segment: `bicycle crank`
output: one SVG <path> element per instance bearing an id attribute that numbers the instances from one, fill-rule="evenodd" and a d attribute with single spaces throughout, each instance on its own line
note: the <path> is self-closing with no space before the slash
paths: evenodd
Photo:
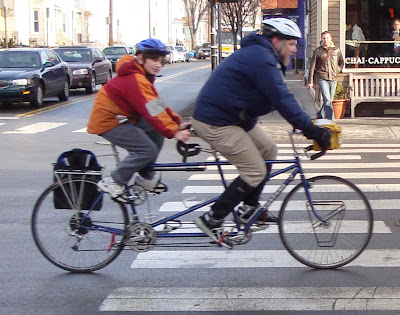
<path id="1" fill-rule="evenodd" d="M 134 224 L 129 228 L 130 236 L 128 240 L 124 243 L 129 246 L 134 250 L 138 252 L 143 252 L 151 250 L 154 246 L 156 242 L 157 236 L 156 232 L 151 225 L 144 223 L 139 222 Z"/>

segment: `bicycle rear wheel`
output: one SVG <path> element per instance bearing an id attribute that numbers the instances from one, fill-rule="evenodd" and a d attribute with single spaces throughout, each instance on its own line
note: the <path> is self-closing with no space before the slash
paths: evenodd
<path id="1" fill-rule="evenodd" d="M 346 265 L 358 257 L 368 244 L 371 237 L 373 224 L 373 214 L 369 202 L 361 190 L 348 180 L 334 176 L 316 176 L 308 180 L 310 197 L 317 214 L 322 220 L 318 219 L 311 209 L 311 205 L 307 197 L 305 189 L 300 182 L 286 197 L 281 207 L 279 219 L 279 227 L 280 237 L 286 249 L 298 261 L 310 267 L 321 269 L 331 269 Z"/>
<path id="2" fill-rule="evenodd" d="M 97 209 L 101 207 L 93 205 L 94 201 L 87 202 L 87 191 L 96 191 L 97 187 L 96 182 L 88 179 L 66 179 L 48 187 L 38 199 L 34 207 L 31 220 L 31 227 L 34 240 L 41 253 L 53 264 L 62 269 L 73 272 L 91 272 L 102 268 L 108 265 L 119 255 L 123 248 L 129 221 L 127 211 L 124 204 L 112 201 L 107 194 L 99 201 L 103 204 L 100 210 L 87 210 L 92 208 Z"/>

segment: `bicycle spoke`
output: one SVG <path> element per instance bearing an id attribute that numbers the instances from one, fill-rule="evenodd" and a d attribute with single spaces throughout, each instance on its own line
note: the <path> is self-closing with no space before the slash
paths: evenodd
<path id="1" fill-rule="evenodd" d="M 309 179 L 310 187 L 309 192 L 312 199 L 312 206 L 307 200 L 305 189 L 300 183 L 287 196 L 282 205 L 279 228 L 282 241 L 285 247 L 294 258 L 306 265 L 316 268 L 336 268 L 347 264 L 356 258 L 366 247 L 372 234 L 373 216 L 369 203 L 361 191 L 354 185 L 348 181 L 334 176 L 320 176 Z M 299 203 L 304 200 L 304 208 L 298 208 Z M 351 201 L 347 207 L 347 199 Z M 292 210 L 297 205 L 296 211 Z"/>
<path id="2" fill-rule="evenodd" d="M 44 256 L 52 263 L 62 269 L 75 272 L 90 272 L 104 267 L 116 258 L 123 248 L 122 241 L 128 225 L 128 218 L 125 207 L 121 204 L 113 201 L 109 198 L 103 198 L 101 210 L 80 209 L 86 204 L 88 208 L 94 208 L 85 198 L 85 190 L 93 187 L 97 183 L 91 180 L 67 179 L 49 187 L 39 198 L 34 208 L 32 216 L 32 231 L 36 245 Z M 121 231 L 115 235 L 115 246 L 110 244 L 113 231 Z"/>

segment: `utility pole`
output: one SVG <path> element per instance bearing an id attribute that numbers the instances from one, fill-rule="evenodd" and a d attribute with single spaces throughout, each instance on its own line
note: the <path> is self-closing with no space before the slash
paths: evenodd
<path id="1" fill-rule="evenodd" d="M 5 48 L 8 48 L 8 44 L 7 29 L 7 13 L 5 5 L 5 1 L 3 0 L 1 0 L 1 8 L 3 13 L 5 29 Z"/>
<path id="2" fill-rule="evenodd" d="M 148 0 L 148 5 L 149 9 L 148 14 L 149 18 L 148 16 L 149 20 L 149 38 L 152 38 L 152 32 L 151 17 L 151 0 Z"/>
<path id="3" fill-rule="evenodd" d="M 113 46 L 114 45 L 113 36 L 113 0 L 109 0 L 109 21 L 108 19 L 109 25 L 109 46 Z"/>
<path id="4" fill-rule="evenodd" d="M 216 68 L 217 64 L 217 55 L 216 36 L 215 18 L 216 14 L 216 0 L 210 0 L 210 11 L 211 19 L 210 23 L 211 29 L 211 66 L 213 71 Z"/>

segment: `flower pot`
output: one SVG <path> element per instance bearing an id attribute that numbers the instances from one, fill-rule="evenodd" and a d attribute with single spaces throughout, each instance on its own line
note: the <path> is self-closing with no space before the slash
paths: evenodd
<path id="1" fill-rule="evenodd" d="M 346 109 L 347 99 L 337 99 L 332 101 L 333 108 L 335 119 L 342 119 L 344 116 Z"/>

